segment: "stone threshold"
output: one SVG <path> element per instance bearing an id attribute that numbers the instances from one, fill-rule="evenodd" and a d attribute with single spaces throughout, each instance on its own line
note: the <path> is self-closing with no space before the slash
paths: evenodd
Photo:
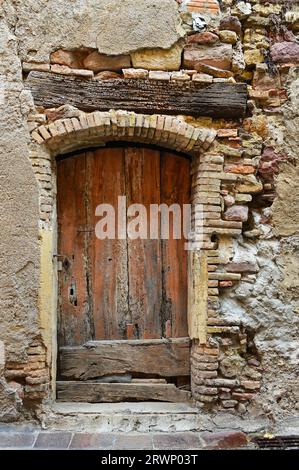
<path id="1" fill-rule="evenodd" d="M 68 402 L 55 402 L 49 408 L 45 408 L 41 416 L 42 426 L 45 429 L 56 430 L 63 430 L 85 432 L 94 432 L 117 433 L 122 432 L 126 433 L 131 432 L 145 433 L 158 432 L 190 432 L 199 431 L 206 428 L 207 423 L 202 421 L 200 410 L 194 406 L 186 403 L 138 402 L 108 403 L 97 404 Z M 204 420 L 209 419 L 207 415 Z"/>
<path id="2" fill-rule="evenodd" d="M 170 414 L 194 414 L 198 415 L 199 409 L 195 406 L 185 403 L 146 402 L 132 402 L 110 403 L 96 403 L 64 402 L 55 402 L 51 407 L 53 411 L 62 414 L 78 413 L 91 414 L 95 414 L 99 415 L 104 414 L 137 414 L 151 414 L 149 415 L 157 414 L 161 415 Z"/>

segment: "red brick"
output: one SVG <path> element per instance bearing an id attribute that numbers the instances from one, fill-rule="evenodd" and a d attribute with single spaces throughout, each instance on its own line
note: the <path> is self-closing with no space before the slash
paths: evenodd
<path id="1" fill-rule="evenodd" d="M 255 167 L 250 165 L 231 165 L 223 167 L 225 172 L 240 174 L 254 174 L 255 172 Z"/>
<path id="2" fill-rule="evenodd" d="M 185 48 L 184 53 L 184 67 L 189 68 L 197 69 L 199 64 L 203 64 L 221 69 L 228 70 L 228 72 L 231 68 L 232 54 L 232 46 L 227 44 L 217 44 L 208 48 L 203 45 L 190 45 Z"/>
<path id="3" fill-rule="evenodd" d="M 194 43 L 199 44 L 206 44 L 208 45 L 216 43 L 218 40 L 219 42 L 219 38 L 216 34 L 209 32 L 203 32 L 201 33 L 193 34 L 187 38 L 187 43 L 190 44 Z"/>
<path id="4" fill-rule="evenodd" d="M 188 11 L 196 13 L 201 13 L 205 14 L 216 15 L 219 13 L 220 9 L 219 4 L 217 0 L 189 0 L 188 5 Z"/>
<path id="5" fill-rule="evenodd" d="M 239 401 L 245 401 L 250 400 L 256 395 L 249 393 L 233 392 L 232 395 L 233 398 Z"/>
<path id="6" fill-rule="evenodd" d="M 232 287 L 234 283 L 231 281 L 220 281 L 219 283 L 219 287 L 224 288 L 228 288 Z"/>
<path id="7" fill-rule="evenodd" d="M 243 380 L 242 379 L 241 384 L 246 390 L 259 390 L 261 385 L 259 381 L 251 381 Z"/>
<path id="8" fill-rule="evenodd" d="M 246 261 L 242 262 L 233 262 L 229 263 L 225 266 L 227 271 L 227 272 L 236 273 L 243 273 L 247 272 L 252 273 L 256 273 L 260 270 L 259 269 L 257 265 L 249 261 Z"/>

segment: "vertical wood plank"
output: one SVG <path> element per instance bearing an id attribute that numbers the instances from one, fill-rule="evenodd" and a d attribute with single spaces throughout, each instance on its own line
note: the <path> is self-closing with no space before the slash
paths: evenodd
<path id="1" fill-rule="evenodd" d="M 189 282 L 188 287 L 188 327 L 189 337 L 192 339 L 198 339 L 200 344 L 206 344 L 207 336 L 207 320 L 208 298 L 208 282 L 207 259 L 206 253 L 203 251 L 190 251 L 188 254 L 188 278 Z"/>
<path id="2" fill-rule="evenodd" d="M 95 217 L 96 207 L 100 204 L 111 204 L 115 210 L 116 221 L 118 216 L 118 197 L 125 195 L 124 160 L 124 148 L 106 148 L 87 153 L 88 206 L 88 225 L 92 228 L 89 233 L 88 254 L 91 273 L 93 311 L 96 339 L 126 339 L 126 323 L 130 321 L 128 309 L 128 274 L 127 247 L 126 240 L 117 240 L 117 234 L 115 239 L 107 239 L 101 240 L 96 237 L 95 228 L 101 217 Z M 117 232 L 117 222 L 115 226 Z"/>
<path id="3" fill-rule="evenodd" d="M 188 335 L 187 314 L 187 252 L 184 247 L 186 241 L 183 237 L 179 240 L 173 239 L 173 218 L 171 214 L 170 219 L 170 240 L 162 240 L 163 280 L 163 313 L 164 321 L 171 320 L 172 329 L 171 333 L 172 337 L 182 337 Z M 183 215 L 183 204 L 188 204 L 190 201 L 190 164 L 189 160 L 167 152 L 163 152 L 161 162 L 161 202 L 168 205 L 177 204 L 181 205 L 181 212 Z M 183 228 L 183 224 L 181 224 L 181 231 Z"/>
<path id="4" fill-rule="evenodd" d="M 162 333 L 161 318 L 160 318 L 162 299 L 162 272 L 160 239 L 153 240 L 149 239 L 144 239 L 128 240 L 129 287 L 129 306 L 132 318 L 132 322 L 135 326 L 135 337 L 144 338 L 160 338 Z M 126 148 L 126 181 L 128 202 L 128 206 L 136 203 L 146 206 L 148 217 L 150 213 L 150 204 L 160 204 L 160 152 L 156 150 L 135 148 Z"/>
<path id="5" fill-rule="evenodd" d="M 90 306 L 86 280 L 86 269 L 84 261 L 86 216 L 85 199 L 86 165 L 86 158 L 84 153 L 74 157 L 57 161 L 58 203 L 58 249 L 63 268 L 59 273 L 59 300 L 58 337 L 59 345 L 79 345 L 91 339 L 93 328 L 89 321 Z"/>

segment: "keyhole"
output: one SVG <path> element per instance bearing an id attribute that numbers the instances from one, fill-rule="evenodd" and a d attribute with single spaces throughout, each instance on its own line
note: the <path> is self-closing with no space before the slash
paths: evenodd
<path id="1" fill-rule="evenodd" d="M 63 261 L 63 267 L 65 270 L 66 271 L 69 269 L 70 265 L 70 264 L 67 258 L 66 257 Z"/>
<path id="2" fill-rule="evenodd" d="M 69 288 L 69 300 L 72 305 L 77 306 L 77 297 L 76 290 L 76 286 L 73 282 Z"/>

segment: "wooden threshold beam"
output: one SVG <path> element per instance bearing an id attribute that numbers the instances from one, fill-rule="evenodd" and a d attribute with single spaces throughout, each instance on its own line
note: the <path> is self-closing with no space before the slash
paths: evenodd
<path id="1" fill-rule="evenodd" d="M 94 382 L 71 382 L 57 382 L 57 397 L 58 401 L 75 402 L 102 403 L 108 402 L 143 401 L 182 402 L 187 402 L 191 400 L 191 392 L 179 389 L 173 384 L 120 384 L 114 383 L 110 384 L 106 384 Z"/>
<path id="2" fill-rule="evenodd" d="M 190 338 L 175 338 L 164 340 L 137 340 L 115 341 L 95 341 L 87 343 L 84 347 L 61 347 L 59 350 L 59 365 L 60 377 L 64 380 L 87 380 L 106 376 L 126 374 L 135 375 L 142 374 L 153 377 L 167 377 L 186 376 L 190 375 Z"/>
<path id="3" fill-rule="evenodd" d="M 74 106 L 81 110 L 88 112 L 118 109 L 133 111 L 137 113 L 152 114 L 207 116 L 214 118 L 225 118 L 236 119 L 245 116 L 247 102 L 247 85 L 240 83 L 230 83 L 224 82 L 208 84 L 201 84 L 194 82 L 184 82 L 149 80 L 121 79 L 101 80 L 88 80 L 72 76 L 67 76 L 43 72 L 31 71 L 24 86 L 32 92 L 35 104 L 47 108 L 57 107 L 67 104 Z"/>

